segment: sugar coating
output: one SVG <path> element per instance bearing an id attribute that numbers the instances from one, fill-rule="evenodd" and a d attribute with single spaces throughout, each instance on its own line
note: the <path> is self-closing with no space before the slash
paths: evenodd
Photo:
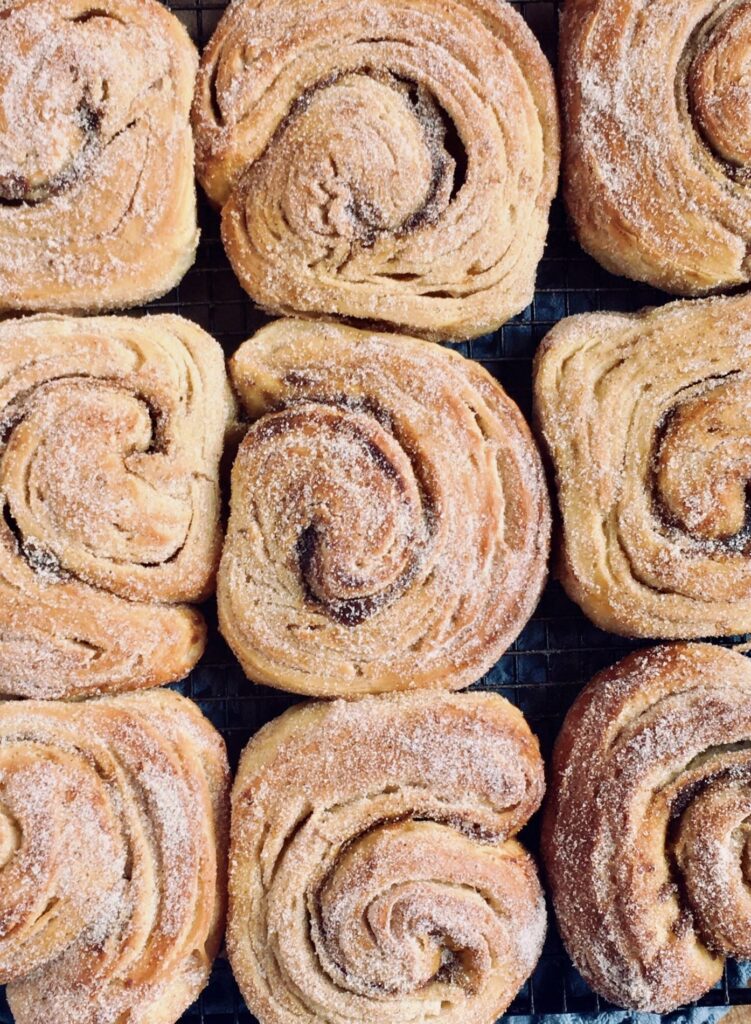
<path id="1" fill-rule="evenodd" d="M 198 238 L 192 164 L 192 138 L 188 119 L 197 55 L 181 24 L 159 2 L 108 1 L 93 6 L 85 0 L 26 0 L 9 8 L 0 22 L 0 310 L 95 310 L 133 305 L 161 295 L 175 285 L 193 261 Z"/>
<path id="2" fill-rule="evenodd" d="M 412 0 L 383 3 L 337 0 L 324 6 L 250 1 L 233 5 L 224 15 L 202 58 L 193 113 L 199 179 L 222 211 L 222 235 L 230 260 L 245 289 L 264 307 L 281 314 L 333 315 L 385 323 L 434 338 L 465 338 L 493 329 L 530 302 L 556 184 L 559 159 L 558 118 L 552 72 L 532 33 L 510 4 L 459 0 L 433 8 Z"/>
<path id="3" fill-rule="evenodd" d="M 228 925 L 228 948 L 233 968 L 251 1011 L 269 1024 L 370 1021 L 374 1024 L 425 1022 L 491 1024 L 506 1007 L 539 958 L 545 926 L 544 900 L 531 859 L 513 837 L 540 803 L 544 778 L 537 744 L 518 710 L 492 694 L 450 695 L 421 692 L 298 707 L 261 730 L 244 753 L 234 789 L 230 881 L 232 908 Z"/>
<path id="4" fill-rule="evenodd" d="M 339 696 L 419 686 L 459 688 L 477 679 L 500 656 L 531 614 L 544 581 L 549 540 L 549 509 L 540 459 L 528 428 L 516 407 L 483 368 L 424 341 L 302 321 L 279 321 L 243 345 L 230 363 L 233 381 L 252 422 L 233 468 L 231 512 L 218 586 L 220 626 L 251 679 L 303 692 Z"/>
<path id="5" fill-rule="evenodd" d="M 171 692 L 155 692 L 77 704 L 7 703 L 0 709 L 0 911 L 4 924 L 0 947 L 0 968 L 17 1024 L 135 1024 L 146 1019 L 172 1024 L 205 986 L 220 938 L 223 912 L 222 863 L 227 824 L 228 769 L 222 741 L 193 705 Z"/>
<path id="6" fill-rule="evenodd" d="M 574 705 L 557 742 L 543 832 L 543 850 L 562 936 L 576 966 L 595 990 L 619 1006 L 664 1013 L 700 997 L 721 978 L 725 956 L 748 957 L 751 910 L 747 879 L 751 720 L 748 715 L 751 672 L 747 659 L 734 652 L 704 644 L 675 644 L 637 653 L 595 678 Z"/>
<path id="7" fill-rule="evenodd" d="M 648 637 L 683 638 L 741 634 L 751 629 L 751 551 L 746 513 L 746 490 L 751 471 L 751 449 L 747 426 L 751 363 L 751 303 L 746 295 L 732 298 L 677 303 L 631 316 L 596 314 L 564 320 L 548 335 L 537 358 L 535 370 L 535 412 L 555 468 L 565 541 L 559 573 L 568 592 L 599 626 L 621 634 Z"/>
<path id="8" fill-rule="evenodd" d="M 751 91 L 744 71 L 751 45 L 751 12 L 743 2 L 697 4 L 683 0 L 659 6 L 636 0 L 572 0 L 562 12 L 561 67 L 564 116 L 568 127 L 564 194 L 582 245 L 611 271 L 651 283 L 676 294 L 696 295 L 748 282 L 751 209 L 748 171 L 751 160 Z"/>
<path id="9" fill-rule="evenodd" d="M 74 319 L 47 315 L 0 323 L 0 594 L 0 691 L 7 695 L 47 698 L 152 685 L 181 678 L 201 655 L 206 631 L 199 615 L 183 603 L 201 600 L 211 588 L 220 550 L 218 466 L 233 411 L 220 347 L 196 326 L 176 317 Z"/>

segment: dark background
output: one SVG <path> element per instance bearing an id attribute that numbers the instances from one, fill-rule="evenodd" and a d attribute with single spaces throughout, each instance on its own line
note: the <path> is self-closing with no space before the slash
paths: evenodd
<path id="1" fill-rule="evenodd" d="M 667 301 L 667 296 L 609 274 L 586 256 L 570 236 L 561 201 L 555 200 L 546 252 L 541 264 L 533 304 L 495 333 L 457 347 L 462 353 L 480 361 L 502 384 L 529 417 L 531 400 L 531 359 L 542 337 L 563 316 L 598 310 L 630 311 Z M 475 687 L 498 691 L 522 709 L 540 740 L 546 759 L 564 715 L 579 690 L 592 675 L 638 645 L 596 629 L 565 596 L 557 582 L 549 582 L 536 614 L 507 654 Z M 202 234 L 197 260 L 178 288 L 149 307 L 150 311 L 175 312 L 195 321 L 220 341 L 229 355 L 266 320 L 238 285 L 219 241 L 218 218 L 199 195 L 199 212 Z M 217 633 L 214 607 L 205 608 L 210 624 L 210 643 L 204 658 L 178 690 L 193 698 L 226 738 L 233 768 L 243 747 L 259 727 L 296 702 L 293 696 L 250 683 Z M 582 1016 L 602 1024 L 660 1022 L 659 1016 L 613 1010 L 586 986 L 564 953 L 551 916 L 548 939 L 539 966 L 505 1015 L 520 1024 L 533 1015 L 545 1023 L 575 1024 Z M 244 1006 L 225 958 L 219 957 L 208 989 L 182 1019 L 185 1024 L 254 1024 L 255 1019 Z M 751 1003 L 751 966 L 728 962 L 723 982 L 695 1006 L 665 1018 L 673 1024 L 715 1022 L 730 1003 Z M 221 0 L 168 0 L 200 48 L 208 41 L 225 5 Z M 558 3 L 548 0 L 515 2 L 554 64 L 557 42 Z M 535 821 L 522 834 L 523 842 L 536 852 L 537 830 Z M 12 1018 L 0 991 L 0 1024 L 10 1024 Z"/>

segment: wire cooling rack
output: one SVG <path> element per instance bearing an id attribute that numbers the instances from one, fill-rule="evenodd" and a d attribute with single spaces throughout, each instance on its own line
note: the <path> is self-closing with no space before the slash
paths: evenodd
<path id="1" fill-rule="evenodd" d="M 502 384 L 529 417 L 531 401 L 531 359 L 541 339 L 563 316 L 598 310 L 630 311 L 666 302 L 666 295 L 606 273 L 571 239 L 560 198 L 552 209 L 550 233 L 532 304 L 497 332 L 457 347 L 461 352 L 481 362 Z M 591 676 L 638 646 L 595 628 L 564 595 L 558 584 L 550 582 L 535 615 L 511 649 L 475 687 L 500 692 L 520 708 L 539 737 L 546 759 L 566 711 L 582 686 Z M 181 314 L 208 330 L 230 354 L 266 320 L 240 288 L 226 258 L 219 238 L 218 217 L 200 196 L 201 241 L 196 263 L 176 289 L 148 309 Z M 226 739 L 233 768 L 246 742 L 262 725 L 295 703 L 295 697 L 250 683 L 217 632 L 215 610 L 210 604 L 205 610 L 210 626 L 210 642 L 203 660 L 177 689 L 194 699 Z M 661 1024 L 658 1015 L 619 1012 L 592 992 L 571 965 L 558 938 L 551 912 L 548 939 L 539 965 L 503 1018 L 513 1024 L 567 1024 L 598 1018 L 598 1024 Z M 182 1019 L 180 1024 L 255 1024 L 237 989 L 227 960 L 220 956 L 207 989 Z M 751 1004 L 751 966 L 729 962 L 721 983 L 696 1005 L 663 1019 L 671 1024 L 715 1024 L 730 1005 Z M 208 41 L 226 4 L 221 0 L 167 0 L 200 48 Z M 559 0 L 525 0 L 515 3 L 555 64 Z M 521 837 L 533 852 L 537 847 L 537 829 L 534 821 Z M 11 1024 L 12 1018 L 0 991 L 0 1024 Z"/>

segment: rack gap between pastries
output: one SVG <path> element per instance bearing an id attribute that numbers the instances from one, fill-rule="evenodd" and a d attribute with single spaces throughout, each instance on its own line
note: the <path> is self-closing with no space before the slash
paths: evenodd
<path id="1" fill-rule="evenodd" d="M 460 688 L 473 682 L 495 663 L 532 614 L 546 578 L 550 513 L 540 458 L 524 418 L 499 385 L 481 366 L 430 342 L 322 323 L 278 320 L 244 344 L 230 361 L 231 377 L 250 423 L 233 468 L 230 519 L 219 573 L 218 596 L 220 628 L 251 680 L 310 695 L 343 696 L 406 688 Z"/>
<path id="2" fill-rule="evenodd" d="M 559 167 L 559 128 L 555 86 L 550 66 L 523 18 L 504 0 L 242 0 L 227 9 L 202 57 L 193 111 L 198 179 L 222 213 L 222 236 L 230 260 L 244 288 L 263 307 L 278 315 L 340 316 L 436 339 L 473 337 L 496 328 L 531 302 Z"/>
<path id="3" fill-rule="evenodd" d="M 177 316 L 75 319 L 51 314 L 0 322 L 0 693 L 7 696 L 48 698 L 136 688 L 175 681 L 189 672 L 204 650 L 206 628 L 200 614 L 185 602 L 198 602 L 212 593 L 221 546 L 219 464 L 226 433 L 234 422 L 234 408 L 220 346 L 195 325 Z"/>

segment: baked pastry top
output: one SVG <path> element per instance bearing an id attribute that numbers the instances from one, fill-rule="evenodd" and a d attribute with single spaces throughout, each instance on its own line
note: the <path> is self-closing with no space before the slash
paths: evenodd
<path id="1" fill-rule="evenodd" d="M 0 936 L 0 974 L 16 1024 L 174 1024 L 205 986 L 223 934 L 226 891 L 229 771 L 223 741 L 193 703 L 168 690 L 154 691 L 83 702 L 0 702 L 0 912 L 4 924 Z"/>
<path id="2" fill-rule="evenodd" d="M 264 1024 L 363 1024 L 430 1024 L 494 1024 L 535 966 L 544 938 L 546 919 L 544 900 L 532 859 L 513 837 L 539 805 L 545 782 L 537 743 L 518 710 L 494 693 L 442 694 L 421 692 L 298 706 L 264 727 L 245 749 L 233 789 L 229 892 L 228 949 L 235 976 L 251 1011 Z"/>
<path id="3" fill-rule="evenodd" d="M 436 339 L 473 337 L 496 327 L 530 303 L 559 166 L 559 131 L 555 85 L 550 67 L 525 20 L 503 0 L 244 0 L 227 9 L 203 55 L 193 111 L 198 177 L 212 201 L 222 209 L 222 235 L 229 258 L 244 288 L 264 308 L 283 315 L 334 315 L 373 322 Z"/>
<path id="4" fill-rule="evenodd" d="M 751 50 L 751 6 L 744 0 L 675 0 L 646 4 L 637 0 L 566 0 L 561 11 L 560 74 L 565 125 L 564 188 L 567 206 L 581 245 L 610 270 L 681 295 L 698 295 L 751 282 L 748 252 L 751 235 L 751 84 L 747 71 Z"/>
<path id="5" fill-rule="evenodd" d="M 301 693 L 330 696 L 422 687 L 457 689 L 473 682 L 495 663 L 527 621 L 537 603 L 546 575 L 550 523 L 548 499 L 539 454 L 521 413 L 486 370 L 454 352 L 417 339 L 304 321 L 277 321 L 241 346 L 230 362 L 232 380 L 251 423 L 233 467 L 230 521 L 219 574 L 218 596 L 220 627 L 250 679 Z"/>
<path id="6" fill-rule="evenodd" d="M 751 664 L 741 654 L 709 644 L 673 644 L 638 652 L 597 676 L 577 699 L 566 720 L 555 747 L 543 828 L 542 849 L 560 931 L 575 965 L 595 991 L 620 1007 L 665 1013 L 701 997 L 721 979 L 726 955 L 746 960 L 751 954 L 751 914 L 748 819 L 751 812 Z"/>
<path id="7" fill-rule="evenodd" d="M 202 615 L 185 604 L 207 597 L 213 589 L 222 538 L 219 522 L 219 461 L 234 409 L 220 346 L 196 325 L 176 316 L 77 318 L 42 315 L 0 322 L 0 694 L 46 698 L 151 686 L 182 678 L 200 657 L 206 640 Z"/>
<path id="8" fill-rule="evenodd" d="M 170 291 L 193 262 L 198 239 L 190 111 L 198 54 L 181 23 L 157 0 L 12 0 L 0 16 L 0 310 L 98 311 L 140 304 Z"/>
<path id="9" fill-rule="evenodd" d="M 549 333 L 537 355 L 534 381 L 536 416 L 555 469 L 562 522 L 562 549 L 559 572 L 567 592 L 598 625 L 618 634 L 666 638 L 695 638 L 751 632 L 751 551 L 746 494 L 751 466 L 751 435 L 748 416 L 751 382 L 751 297 L 747 296 L 676 303 L 633 315 L 598 313 L 563 320 Z"/>

